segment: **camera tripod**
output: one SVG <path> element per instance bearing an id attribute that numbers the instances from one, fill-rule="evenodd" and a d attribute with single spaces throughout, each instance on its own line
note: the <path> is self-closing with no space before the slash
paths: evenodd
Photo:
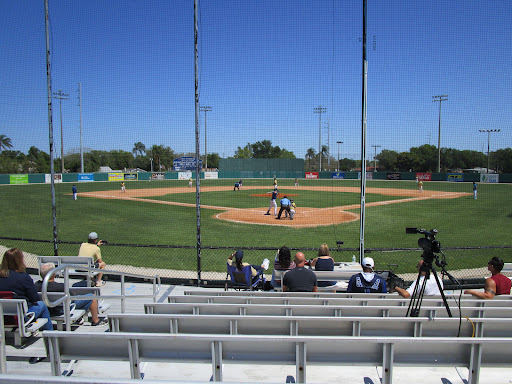
<path id="1" fill-rule="evenodd" d="M 422 256 L 424 261 L 418 275 L 406 316 L 409 317 L 418 317 L 419 315 L 425 291 L 426 285 L 431 273 L 433 274 L 449 317 L 453 317 L 451 312 L 438 276 L 435 268 L 433 265 L 434 258 L 436 261 L 436 265 L 441 267 L 443 273 L 447 275 L 450 279 L 454 279 L 446 270 L 444 267 L 445 263 L 440 261 L 438 256 L 430 252 L 425 252 Z M 426 273 L 420 287 L 420 283 L 423 271 Z"/>

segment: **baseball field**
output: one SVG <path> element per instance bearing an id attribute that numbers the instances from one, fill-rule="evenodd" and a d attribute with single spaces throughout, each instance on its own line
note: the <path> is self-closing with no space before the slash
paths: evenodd
<path id="1" fill-rule="evenodd" d="M 78 183 L 78 200 L 72 201 L 70 184 L 56 184 L 58 240 L 78 243 L 86 240 L 88 232 L 95 231 L 110 243 L 102 249 L 106 263 L 156 268 L 196 271 L 198 254 L 194 248 L 197 241 L 196 197 L 195 186 L 189 188 L 187 180 L 126 181 L 127 193 L 121 193 L 120 182 Z M 264 247 L 277 248 L 284 245 L 294 248 L 317 248 L 323 241 L 335 249 L 337 241 L 343 241 L 342 249 L 359 247 L 360 180 L 300 180 L 300 186 L 294 187 L 294 180 L 277 180 L 280 196 L 286 195 L 297 203 L 297 212 L 294 220 L 276 220 L 273 215 L 263 215 L 269 207 L 272 180 L 256 179 L 244 180 L 242 190 L 233 190 L 235 180 L 201 180 L 201 241 L 203 246 L 201 268 L 205 271 L 223 271 L 229 250 L 214 247 Z M 423 194 L 419 192 L 415 181 L 369 181 L 366 190 L 365 248 L 386 248 L 387 252 L 377 252 L 372 255 L 381 269 L 397 263 L 400 271 L 413 271 L 415 262 L 410 257 L 420 257 L 420 252 L 391 251 L 397 248 L 417 248 L 418 235 L 405 235 L 405 227 L 434 228 L 440 230 L 437 238 L 443 247 L 486 247 L 510 245 L 510 232 L 512 217 L 511 186 L 506 184 L 478 184 L 478 200 L 473 199 L 471 183 L 445 182 L 425 182 Z M 1 185 L 2 217 L 0 224 L 0 236 L 28 239 L 49 240 L 53 239 L 50 185 Z M 510 262 L 509 249 L 492 249 L 446 251 L 447 260 L 452 268 L 473 268 L 485 266 L 490 255 L 499 255 Z M 2 246 L 15 246 L 37 254 L 53 254 L 53 244 L 3 239 Z M 270 251 L 246 250 L 246 260 L 257 264 L 265 257 L 273 257 Z M 59 254 L 77 254 L 78 244 L 59 244 Z M 354 251 L 332 253 L 336 261 L 350 260 Z M 307 258 L 315 257 L 315 251 L 305 251 Z M 127 245 L 155 245 L 159 247 L 136 247 Z M 166 246 L 184 246 L 184 248 L 166 248 Z"/>

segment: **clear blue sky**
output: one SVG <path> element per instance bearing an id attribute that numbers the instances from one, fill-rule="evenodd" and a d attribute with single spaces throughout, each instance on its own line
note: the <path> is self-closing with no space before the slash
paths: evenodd
<path id="1" fill-rule="evenodd" d="M 362 45 L 362 0 L 246 0 L 242 1 L 200 0 L 200 103 L 213 108 L 207 115 L 208 151 L 231 157 L 238 146 L 266 139 L 303 157 L 309 146 L 318 151 L 319 117 L 312 109 L 320 105 L 328 109 L 322 116 L 322 144 L 328 145 L 327 119 L 329 123 L 331 154 L 337 157 L 336 141 L 343 140 L 342 157 L 360 158 Z M 368 154 L 371 159 L 375 148 L 402 151 L 424 144 L 437 145 L 439 104 L 431 102 L 434 95 L 448 94 L 448 101 L 442 103 L 442 147 L 487 151 L 487 136 L 478 129 L 502 129 L 491 137 L 491 150 L 512 146 L 512 0 L 428 1 L 368 0 Z M 135 142 L 166 145 L 178 152 L 193 152 L 195 148 L 193 18 L 193 0 L 110 1 L 90 0 L 50 0 L 52 91 L 62 90 L 72 98 L 63 102 L 63 116 L 65 152 L 79 148 L 78 82 L 82 83 L 84 143 L 86 148 L 131 150 Z M 0 62 L 0 133 L 11 137 L 14 149 L 26 152 L 31 145 L 49 151 L 45 54 L 44 0 L 5 0 L 0 3 L 1 56 Z M 53 100 L 56 151 L 60 151 L 59 103 Z M 201 154 L 204 150 L 204 113 L 200 114 Z"/>

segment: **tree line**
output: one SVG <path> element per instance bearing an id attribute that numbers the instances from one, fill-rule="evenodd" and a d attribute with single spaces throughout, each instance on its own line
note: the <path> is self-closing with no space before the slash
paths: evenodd
<path id="1" fill-rule="evenodd" d="M 195 153 L 177 153 L 168 146 L 154 145 L 148 148 L 141 142 L 136 142 L 131 152 L 120 150 L 103 151 L 99 150 L 89 150 L 84 153 L 84 172 L 90 173 L 99 171 L 101 166 L 107 166 L 115 170 L 133 169 L 137 168 L 147 171 L 172 171 L 173 160 L 183 156 L 195 157 Z M 372 168 L 375 164 L 378 171 L 402 171 L 433 172 L 437 171 L 438 155 L 437 147 L 430 145 L 424 145 L 411 148 L 406 152 L 397 152 L 385 149 L 375 157 L 376 161 L 368 159 L 367 166 Z M 487 167 L 500 173 L 512 173 L 512 148 L 500 149 L 490 153 L 489 160 L 483 152 L 448 148 L 441 148 L 441 172 Z M 5 174 L 28 173 L 50 173 L 50 155 L 32 145 L 26 154 L 12 149 L 13 145 L 10 138 L 0 134 L 0 173 Z M 320 155 L 322 159 L 322 171 L 351 171 L 361 168 L 361 161 L 345 158 L 338 160 L 330 156 L 328 147 L 323 145 L 319 154 L 311 147 L 306 151 L 305 160 L 306 171 L 318 171 Z M 263 140 L 240 147 L 235 151 L 234 158 L 281 158 L 296 159 L 294 153 L 278 146 L 273 146 L 271 140 Z M 81 162 L 79 153 L 64 155 L 65 172 L 80 173 Z M 210 153 L 208 157 L 208 168 L 218 168 L 220 157 L 219 153 Z M 54 169 L 56 173 L 62 173 L 60 158 L 54 158 Z"/>

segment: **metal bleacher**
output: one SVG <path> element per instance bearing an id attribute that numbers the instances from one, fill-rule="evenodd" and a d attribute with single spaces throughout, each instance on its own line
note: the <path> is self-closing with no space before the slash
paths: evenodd
<path id="1" fill-rule="evenodd" d="M 144 305 L 146 314 L 183 314 L 206 315 L 250 315 L 259 316 L 263 315 L 270 316 L 304 316 L 359 317 L 405 317 L 408 307 L 404 306 L 395 306 L 379 305 L 371 306 L 349 305 L 277 305 L 255 304 L 229 304 L 207 303 L 152 303 Z M 512 306 L 505 307 L 471 307 L 451 308 L 452 315 L 456 318 L 460 316 L 474 318 L 512 318 Z M 421 306 L 419 317 L 437 318 L 449 316 L 445 308 L 438 304 L 434 306 Z"/>
<path id="2" fill-rule="evenodd" d="M 348 366 L 361 365 L 382 365 L 382 384 L 392 383 L 393 366 L 456 366 L 468 368 L 468 384 L 478 384 L 481 367 L 510 367 L 510 356 L 509 352 L 512 347 L 512 338 L 464 338 L 396 337 L 290 336 L 195 334 L 129 333 L 75 333 L 57 331 L 49 332 L 45 331 L 43 335 L 48 345 L 53 376 L 61 376 L 61 363 L 66 360 L 128 361 L 132 379 L 141 379 L 141 362 L 211 362 L 213 381 L 223 381 L 223 365 L 236 363 L 295 365 L 297 383 L 306 383 L 307 371 L 308 367 L 318 365 Z"/>

